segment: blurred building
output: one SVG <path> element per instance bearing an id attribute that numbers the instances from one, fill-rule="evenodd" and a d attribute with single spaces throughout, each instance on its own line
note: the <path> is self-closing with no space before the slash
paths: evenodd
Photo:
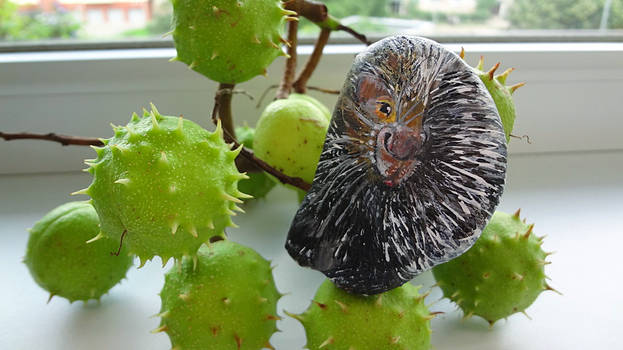
<path id="1" fill-rule="evenodd" d="M 20 12 L 33 12 L 40 11 L 46 13 L 55 12 L 68 12 L 72 14 L 75 19 L 83 24 L 83 28 L 89 37 L 100 37 L 109 36 L 122 33 L 127 30 L 143 28 L 152 16 L 153 0 L 11 0 L 19 5 Z"/>
<path id="2" fill-rule="evenodd" d="M 474 12 L 476 8 L 477 2 L 476 0 L 419 0 L 418 4 L 418 8 L 423 11 L 430 12 L 440 12 L 448 14 L 468 14 Z"/>

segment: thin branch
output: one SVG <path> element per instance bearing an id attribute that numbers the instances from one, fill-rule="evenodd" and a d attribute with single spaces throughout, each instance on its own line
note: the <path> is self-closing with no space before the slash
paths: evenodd
<path id="1" fill-rule="evenodd" d="M 328 94 L 339 95 L 341 90 L 329 89 L 319 87 L 311 86 L 307 86 L 307 89 L 317 91 Z"/>
<path id="2" fill-rule="evenodd" d="M 520 136 L 512 134 L 509 134 L 510 137 L 522 140 L 526 140 L 528 144 L 532 144 L 531 140 L 529 135 L 524 135 Z"/>
<path id="3" fill-rule="evenodd" d="M 232 135 L 235 139 L 235 132 L 233 124 L 231 105 L 232 96 L 233 92 L 234 84 L 220 83 L 217 91 L 215 97 L 215 110 L 213 111 L 212 118 L 213 122 L 216 122 L 216 116 L 215 112 L 218 112 L 218 117 L 221 121 L 221 124 L 224 130 L 229 131 L 224 135 Z M 225 141 L 228 143 L 232 141 L 225 138 Z"/>
<path id="4" fill-rule="evenodd" d="M 51 141 L 60 143 L 63 146 L 71 145 L 88 146 L 92 145 L 97 146 L 103 146 L 103 142 L 98 138 L 93 138 L 83 137 L 64 135 L 53 133 L 49 133 L 43 134 L 23 132 L 21 133 L 8 133 L 0 132 L 0 137 L 7 141 L 23 139 L 34 139 Z"/>
<path id="5" fill-rule="evenodd" d="M 261 95 L 256 105 L 256 108 L 260 108 L 260 107 L 263 102 L 263 101 L 270 91 L 279 87 L 279 85 L 275 84 L 267 87 Z"/>
<path id="6" fill-rule="evenodd" d="M 288 37 L 287 39 L 289 44 L 287 52 L 289 56 L 286 62 L 286 65 L 281 83 L 276 95 L 276 99 L 283 99 L 287 98 L 291 91 L 295 73 L 296 69 L 297 53 L 297 43 L 298 21 L 290 21 L 288 24 Z"/>
<path id="7" fill-rule="evenodd" d="M 293 87 L 297 93 L 305 93 L 307 83 L 317 66 L 323 53 L 323 50 L 328 41 L 331 31 L 330 29 L 326 28 L 322 28 L 314 47 L 314 49 L 298 79 L 294 82 Z"/>
<path id="8" fill-rule="evenodd" d="M 224 140 L 228 143 L 235 141 L 235 130 L 233 126 L 232 103 L 232 93 L 234 92 L 232 84 L 225 84 L 221 83 L 218 90 L 215 92 L 214 105 L 211 118 L 214 124 L 217 124 L 219 119 L 224 132 Z M 259 168 L 244 158 L 240 157 L 236 157 L 236 165 L 240 172 L 255 172 L 259 171 Z"/>
<path id="9" fill-rule="evenodd" d="M 314 1 L 306 0 L 290 0 L 283 2 L 284 8 L 295 12 L 313 22 L 323 22 L 327 17 L 328 13 L 326 5 L 322 3 Z"/>
<path id="10" fill-rule="evenodd" d="M 340 90 L 330 89 L 320 87 L 312 86 L 306 86 L 306 89 L 334 95 L 338 95 L 340 94 Z M 261 105 L 266 96 L 270 91 L 279 87 L 280 86 L 275 84 L 267 87 L 262 94 L 258 100 L 258 101 L 255 107 L 259 109 Z"/>
<path id="11" fill-rule="evenodd" d="M 113 256 L 119 256 L 120 253 L 122 249 L 123 240 L 127 233 L 127 230 L 124 230 L 120 238 L 120 241 L 118 250 L 115 252 L 111 252 L 110 255 Z"/>
<path id="12" fill-rule="evenodd" d="M 347 26 L 342 25 L 337 19 L 329 15 L 327 8 L 324 4 L 309 0 L 290 0 L 283 3 L 285 9 L 291 10 L 297 12 L 301 16 L 311 21 L 320 27 L 332 30 L 339 30 L 347 32 L 365 44 L 370 45 L 371 43 L 366 36 Z"/>
<path id="13" fill-rule="evenodd" d="M 325 28 L 329 29 L 333 31 L 344 31 L 350 34 L 357 39 L 366 45 L 370 45 L 371 43 L 364 34 L 360 33 L 353 29 L 347 26 L 341 24 L 338 19 L 330 15 L 328 15 L 324 21 L 320 22 L 314 22 L 321 28 Z"/>
<path id="14" fill-rule="evenodd" d="M 102 140 L 95 138 L 91 138 L 63 135 L 52 133 L 45 134 L 25 133 L 8 133 L 0 132 L 0 136 L 7 141 L 22 139 L 34 139 L 57 142 L 61 143 L 64 146 L 68 145 L 89 146 L 103 146 Z M 259 168 L 278 178 L 282 183 L 292 185 L 306 191 L 310 189 L 310 184 L 297 177 L 291 177 L 284 174 L 275 169 L 260 159 L 254 156 L 253 152 L 246 148 L 241 149 L 241 155 L 246 159 L 255 164 Z M 234 147 L 239 147 L 240 145 L 238 141 L 232 140 Z M 232 138 L 232 134 L 226 133 L 227 137 Z"/>
<path id="15" fill-rule="evenodd" d="M 307 191 L 312 186 L 300 178 L 286 175 L 269 165 L 262 160 L 254 156 L 253 152 L 247 148 L 243 147 L 240 154 L 236 159 L 236 165 L 240 171 L 252 172 L 261 169 L 272 175 L 285 184 L 289 184 Z M 212 115 L 212 119 L 215 125 L 222 116 L 221 111 L 229 111 L 231 120 L 231 93 L 224 92 L 219 89 L 215 95 L 215 101 Z M 241 146 L 233 134 L 223 126 L 224 139 L 229 143 L 233 143 L 233 148 L 237 148 Z M 221 120 L 222 126 L 223 121 Z"/>
<path id="16" fill-rule="evenodd" d="M 239 89 L 236 90 L 232 90 L 232 93 L 235 94 L 239 94 L 243 95 L 247 97 L 252 101 L 256 98 L 251 94 L 245 90 Z"/>
<path id="17" fill-rule="evenodd" d="M 240 155 L 249 161 L 256 165 L 263 170 L 277 178 L 280 182 L 294 186 L 303 190 L 308 191 L 311 187 L 311 185 L 300 178 L 296 177 L 291 177 L 279 171 L 254 155 L 253 151 L 245 147 L 241 149 Z M 232 140 L 233 148 L 237 148 L 240 147 L 240 143 L 236 140 Z"/>
<path id="18" fill-rule="evenodd" d="M 344 31 L 350 34 L 357 39 L 368 46 L 372 44 L 367 38 L 364 34 L 362 34 L 347 26 L 345 26 L 341 24 L 340 23 L 337 27 L 337 31 L 338 30 Z"/>

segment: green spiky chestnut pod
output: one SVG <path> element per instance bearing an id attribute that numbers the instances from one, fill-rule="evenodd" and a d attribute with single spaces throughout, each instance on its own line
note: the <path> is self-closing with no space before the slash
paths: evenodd
<path id="1" fill-rule="evenodd" d="M 430 320 L 434 317 L 428 310 L 424 303 L 425 295 L 418 294 L 418 288 L 408 283 L 402 286 L 381 294 L 372 296 L 366 296 L 350 294 L 338 288 L 327 279 L 317 290 L 312 303 L 304 313 L 297 315 L 287 314 L 301 322 L 305 329 L 307 340 L 306 348 L 312 350 L 322 349 L 341 350 L 394 349 L 407 350 L 428 350 L 430 346 Z"/>
<path id="2" fill-rule="evenodd" d="M 298 98 L 288 98 L 274 101 L 267 106 L 258 120 L 255 131 L 254 147 L 255 153 L 258 157 L 288 176 L 301 178 L 308 183 L 312 182 L 320 156 L 329 124 L 322 111 L 308 101 Z"/>
<path id="3" fill-rule="evenodd" d="M 90 195 L 100 218 L 102 235 L 121 240 L 131 253 L 140 257 L 141 265 L 155 256 L 160 256 L 164 265 L 171 257 L 178 259 L 184 255 L 194 255 L 201 245 L 213 236 L 223 235 L 225 227 L 234 225 L 230 216 L 241 210 L 235 203 L 243 203 L 239 198 L 250 197 L 237 189 L 238 181 L 248 177 L 238 172 L 234 160 L 241 149 L 233 150 L 222 139 L 220 123 L 212 134 L 189 120 L 161 115 L 152 104 L 152 112 L 145 111 L 142 119 L 134 114 L 127 126 L 114 127 L 114 136 L 104 141 L 105 147 L 94 147 L 97 153 L 97 159 L 87 161 L 93 180 L 89 187 L 74 193 Z"/>
<path id="4" fill-rule="evenodd" d="M 160 294 L 162 304 L 160 316 L 161 320 L 160 327 L 153 332 L 166 332 L 174 349 L 190 349 L 215 350 L 230 349 L 257 350 L 265 347 L 273 349 L 268 340 L 276 330 L 276 322 L 279 318 L 276 313 L 276 305 L 281 295 L 275 287 L 270 263 L 252 249 L 227 240 L 222 240 L 201 247 L 196 256 L 196 260 L 185 258 L 166 274 L 164 286 Z"/>
<path id="5" fill-rule="evenodd" d="M 247 173 L 250 179 L 244 179 L 239 182 L 238 185 L 239 190 L 252 196 L 256 199 L 264 198 L 275 186 L 278 182 L 276 180 L 265 172 L 260 170 L 260 171 Z M 244 146 L 252 150 L 255 131 L 255 129 L 245 125 L 245 126 L 236 128 L 235 131 L 238 141 Z"/>
<path id="6" fill-rule="evenodd" d="M 473 68 L 476 73 L 484 84 L 492 97 L 498 110 L 503 126 L 507 142 L 509 142 L 514 125 L 516 114 L 515 106 L 511 95 L 520 87 L 526 83 L 520 83 L 510 86 L 505 85 L 507 78 L 514 68 L 510 68 L 500 74 L 495 75 L 496 70 L 499 68 L 500 64 L 499 62 L 488 71 L 484 71 L 484 58 L 481 56 L 477 66 Z M 464 53 L 462 50 L 460 58 L 464 58 Z"/>
<path id="7" fill-rule="evenodd" d="M 482 317 L 492 325 L 497 321 L 518 312 L 522 312 L 534 302 L 540 293 L 546 290 L 554 290 L 547 284 L 544 268 L 548 254 L 541 249 L 543 238 L 533 234 L 533 227 L 520 220 L 519 211 L 512 215 L 496 211 L 480 237 L 471 249 L 457 258 L 433 268 L 433 274 L 445 296 L 457 304 L 468 318 L 474 315 Z"/>
<path id="8" fill-rule="evenodd" d="M 288 17 L 297 13 L 283 9 L 280 0 L 172 0 L 173 8 L 173 29 L 172 34 L 177 52 L 176 60 L 184 62 L 192 69 L 217 82 L 233 84 L 244 82 L 260 74 L 266 74 L 266 68 L 278 55 L 286 55 L 279 44 L 286 41 L 281 37 L 284 20 L 296 20 L 296 17 Z"/>
<path id="9" fill-rule="evenodd" d="M 306 94 L 292 93 L 287 97 L 289 98 L 298 99 L 302 99 L 311 103 L 323 113 L 329 123 L 331 120 L 331 113 L 327 107 L 322 103 L 313 97 Z"/>
<path id="10" fill-rule="evenodd" d="M 97 213 L 89 202 L 80 201 L 67 203 L 57 207 L 48 213 L 31 228 L 24 261 L 35 281 L 44 289 L 50 292 L 50 299 L 54 296 L 61 296 L 72 302 L 78 300 L 98 299 L 122 279 L 132 264 L 133 258 L 128 253 L 123 247 L 117 257 L 110 252 L 117 252 L 120 241 L 107 238 L 90 243 L 86 242 L 100 231 Z"/>

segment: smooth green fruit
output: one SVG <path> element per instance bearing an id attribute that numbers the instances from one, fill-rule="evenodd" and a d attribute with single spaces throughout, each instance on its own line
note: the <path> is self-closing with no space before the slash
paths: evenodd
<path id="1" fill-rule="evenodd" d="M 484 318 L 492 325 L 498 320 L 523 311 L 533 303 L 541 292 L 552 289 L 545 280 L 544 265 L 549 264 L 545 260 L 548 255 L 541 248 L 543 240 L 532 233 L 533 227 L 520 220 L 518 210 L 513 216 L 499 211 L 494 214 L 478 240 L 471 249 L 457 258 L 433 268 L 433 273 L 445 296 L 456 303 L 463 311 L 466 317 L 476 315 Z"/>
<path id="2" fill-rule="evenodd" d="M 87 162 L 91 167 L 87 170 L 94 175 L 93 181 L 88 188 L 75 193 L 90 195 L 100 218 L 102 234 L 119 240 L 123 237 L 123 245 L 140 258 L 142 264 L 155 256 L 161 256 L 164 265 L 170 257 L 179 258 L 185 255 L 194 255 L 200 246 L 214 236 L 223 235 L 225 227 L 234 225 L 229 216 L 235 215 L 234 210 L 241 210 L 235 203 L 243 203 L 239 198 L 250 197 L 237 189 L 238 181 L 248 177 L 238 172 L 234 161 L 240 150 L 232 150 L 223 142 L 220 124 L 212 134 L 193 122 L 180 118 L 160 115 L 152 104 L 152 113 L 145 111 L 143 119 L 134 114 L 126 127 L 114 127 L 115 135 L 104 141 L 105 147 L 95 147 L 98 158 Z"/>
<path id="3" fill-rule="evenodd" d="M 281 36 L 284 19 L 295 19 L 287 16 L 296 14 L 295 12 L 284 10 L 280 0 L 172 0 L 174 29 L 172 33 L 177 52 L 177 60 L 184 62 L 192 69 L 217 82 L 234 84 L 243 82 L 261 74 L 266 74 L 266 68 L 278 55 L 285 55 L 280 46 L 285 41 Z"/>
<path id="4" fill-rule="evenodd" d="M 515 108 L 512 96 L 516 89 L 524 85 L 524 83 L 519 83 L 512 86 L 507 86 L 505 85 L 507 77 L 515 68 L 511 68 L 498 75 L 494 75 L 500 64 L 499 62 L 488 71 L 483 71 L 484 58 L 482 56 L 477 66 L 473 68 L 483 82 L 493 99 L 498 110 L 503 126 L 507 142 L 509 142 L 514 125 L 516 114 Z"/>
<path id="5" fill-rule="evenodd" d="M 97 235 L 99 231 L 99 222 L 97 214 L 92 205 L 87 202 L 70 202 L 53 209 L 31 228 L 24 261 L 34 279 L 41 287 L 50 292 L 50 296 L 60 296 L 66 298 L 71 302 L 78 300 L 98 299 L 123 278 L 132 264 L 133 258 L 129 256 L 127 250 L 122 248 L 117 257 L 111 253 L 119 250 L 119 241 L 107 238 L 88 243 L 87 241 Z"/>
<path id="6" fill-rule="evenodd" d="M 285 174 L 294 177 L 299 177 L 308 182 L 312 182 L 322 149 L 329 123 L 321 110 L 308 101 L 298 98 L 289 98 L 274 101 L 266 107 L 256 126 L 254 145 L 255 153 L 258 157 Z"/>
<path id="7" fill-rule="evenodd" d="M 291 93 L 288 98 L 293 99 L 301 99 L 307 101 L 311 103 L 317 108 L 321 111 L 329 123 L 331 120 L 331 114 L 328 108 L 322 103 L 316 99 L 311 96 L 306 94 L 292 93 Z"/>
<path id="8" fill-rule="evenodd" d="M 379 349 L 426 350 L 430 349 L 430 321 L 434 316 L 430 314 L 424 303 L 425 295 L 418 294 L 418 288 L 408 283 L 402 286 L 381 294 L 372 296 L 366 296 L 350 294 L 338 288 L 327 279 L 318 289 L 310 306 L 303 314 L 297 315 L 287 314 L 301 322 L 305 328 L 307 339 L 306 349 L 315 350 L 319 349 L 342 350 L 375 350 Z"/>
<path id="9" fill-rule="evenodd" d="M 256 199 L 264 198 L 277 183 L 277 180 L 276 180 L 265 172 L 260 170 L 255 172 L 248 172 L 249 179 L 244 179 L 239 182 L 238 185 L 239 190 L 252 196 Z M 241 127 L 237 127 L 235 131 L 238 141 L 247 148 L 253 150 L 253 144 L 255 129 L 246 126 Z"/>
<path id="10" fill-rule="evenodd" d="M 268 340 L 276 330 L 276 322 L 279 318 L 276 314 L 277 301 L 281 296 L 274 284 L 270 263 L 252 249 L 227 240 L 221 240 L 200 248 L 195 260 L 187 258 L 183 259 L 180 265 L 174 267 L 165 275 L 165 283 L 160 295 L 162 301 L 160 326 L 155 332 L 163 331 L 167 333 L 174 349 L 198 349 L 207 350 L 240 349 L 257 350 L 265 347 L 272 348 Z"/>
<path id="11" fill-rule="evenodd" d="M 240 144 L 241 144 L 248 148 L 253 149 L 253 144 L 255 132 L 255 129 L 250 127 L 245 123 L 245 125 L 240 127 L 236 127 L 235 130 L 236 137 Z"/>

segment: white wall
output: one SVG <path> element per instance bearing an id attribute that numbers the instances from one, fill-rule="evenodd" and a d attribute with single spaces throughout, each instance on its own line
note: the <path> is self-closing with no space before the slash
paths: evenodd
<path id="1" fill-rule="evenodd" d="M 174 56 L 174 49 L 137 49 L 133 50 L 79 51 L 0 54 L 0 131 L 10 132 L 29 131 L 100 137 L 111 137 L 110 123 L 125 124 L 132 112 L 139 111 L 153 101 L 163 114 L 182 115 L 208 128 L 213 128 L 209 119 L 216 84 L 188 69 L 181 62 L 169 63 L 168 58 Z M 524 81 L 528 84 L 515 93 L 518 117 L 514 134 L 531 136 L 532 144 L 517 140 L 511 140 L 511 153 L 573 152 L 623 149 L 623 112 L 620 106 L 623 101 L 623 43 L 559 44 L 538 43 L 534 44 L 466 44 L 467 60 L 474 65 L 481 54 L 486 56 L 486 66 L 502 61 L 501 69 L 517 67 L 508 80 L 509 84 Z M 94 157 L 94 152 L 87 147 L 73 146 L 63 147 L 55 143 L 40 141 L 0 141 L 0 173 L 16 173 L 73 171 L 83 168 L 82 159 Z M 340 89 L 355 53 L 364 47 L 360 45 L 331 45 L 309 85 Z M 279 81 L 285 60 L 279 59 L 269 69 L 269 78 L 259 77 L 237 86 L 258 97 L 266 87 Z M 253 126 L 261 111 L 247 97 L 239 95 L 234 98 L 234 111 L 237 125 L 246 121 Z M 309 92 L 332 108 L 335 96 Z M 301 46 L 299 64 L 304 62 L 312 47 Z M 447 45 L 454 50 L 460 50 L 461 45 Z"/>

